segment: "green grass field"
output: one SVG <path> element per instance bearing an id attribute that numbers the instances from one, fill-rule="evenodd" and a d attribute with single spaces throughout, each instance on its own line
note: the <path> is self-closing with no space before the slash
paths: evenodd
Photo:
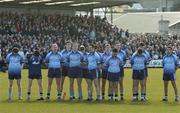
<path id="1" fill-rule="evenodd" d="M 132 102 L 132 87 L 131 70 L 126 68 L 125 73 L 124 83 L 125 91 L 125 99 L 124 101 L 114 102 L 103 101 L 99 102 L 95 102 L 77 101 L 78 100 L 73 101 L 69 101 L 69 87 L 68 89 L 69 83 L 67 78 L 66 80 L 64 90 L 67 94 L 66 99 L 65 101 L 59 101 L 61 102 L 56 101 L 56 90 L 55 81 L 52 88 L 51 99 L 51 101 L 43 101 L 39 102 L 35 100 L 39 97 L 38 86 L 37 88 L 37 83 L 35 80 L 32 89 L 31 101 L 26 102 L 27 82 L 27 70 L 23 70 L 23 76 L 21 84 L 22 86 L 23 100 L 18 102 L 17 97 L 17 89 L 16 84 L 14 84 L 13 89 L 13 99 L 12 103 L 7 101 L 8 84 L 7 73 L 0 73 L 0 113 L 180 113 L 180 103 L 178 103 L 174 102 L 174 93 L 171 86 L 168 87 L 170 87 L 169 94 L 169 102 L 163 102 L 161 101 L 163 94 L 162 69 L 149 69 L 149 76 L 148 80 L 147 91 L 148 101 L 146 102 Z M 44 94 L 46 94 L 47 82 L 47 70 L 43 70 L 43 80 Z M 85 99 L 87 97 L 86 84 L 84 79 L 83 82 L 83 94 Z M 177 73 L 177 86 L 179 86 L 180 84 L 180 77 L 178 77 L 180 74 L 180 70 L 178 70 Z M 77 90 L 75 90 L 76 96 L 77 94 Z M 180 86 L 179 89 L 180 91 Z"/>

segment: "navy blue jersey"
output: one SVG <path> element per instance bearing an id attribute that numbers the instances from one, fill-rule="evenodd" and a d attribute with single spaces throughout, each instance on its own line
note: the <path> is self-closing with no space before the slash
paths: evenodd
<path id="1" fill-rule="evenodd" d="M 28 58 L 28 60 L 27 64 L 29 69 L 29 73 L 32 74 L 36 74 L 41 75 L 41 67 L 43 60 L 41 56 L 40 55 L 36 57 L 37 56 L 31 55 L 32 56 Z"/>

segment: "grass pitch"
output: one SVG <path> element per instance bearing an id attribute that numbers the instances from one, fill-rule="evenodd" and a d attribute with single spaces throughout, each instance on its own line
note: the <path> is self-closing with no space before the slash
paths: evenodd
<path id="1" fill-rule="evenodd" d="M 161 101 L 163 94 L 162 69 L 149 69 L 149 74 L 147 88 L 147 93 L 148 101 L 146 102 L 132 102 L 132 84 L 131 73 L 132 73 L 131 69 L 126 69 L 125 71 L 124 84 L 125 93 L 124 97 L 125 99 L 124 101 L 114 102 L 108 102 L 107 100 L 103 101 L 99 102 L 92 101 L 94 102 L 79 101 L 77 100 L 73 101 L 69 101 L 69 82 L 67 77 L 66 79 L 64 89 L 64 90 L 67 94 L 65 101 L 59 101 L 61 102 L 56 101 L 56 91 L 55 80 L 52 87 L 51 96 L 51 101 L 36 101 L 36 100 L 39 96 L 39 90 L 38 92 L 37 82 L 34 80 L 33 84 L 31 97 L 31 101 L 26 102 L 26 95 L 28 82 L 27 81 L 27 70 L 23 70 L 22 75 L 22 82 L 21 80 L 22 90 L 23 100 L 18 102 L 17 97 L 17 87 L 14 81 L 13 90 L 13 101 L 9 102 L 7 101 L 8 85 L 7 73 L 0 73 L 0 113 L 180 113 L 180 103 L 174 102 L 174 92 L 171 85 L 169 83 L 169 102 L 163 102 Z M 43 78 L 44 96 L 45 96 L 47 88 L 47 70 L 43 70 Z M 85 100 L 87 97 L 87 86 L 85 80 L 83 80 L 83 93 Z M 180 76 L 180 70 L 178 70 L 176 75 L 177 77 L 177 84 L 179 91 L 180 89 L 180 79 L 179 74 Z M 75 85 L 75 92 L 77 98 L 77 85 Z M 108 85 L 107 83 L 106 87 L 107 89 Z M 95 96 L 95 92 L 94 90 L 94 94 Z M 106 98 L 107 99 L 107 95 Z"/>

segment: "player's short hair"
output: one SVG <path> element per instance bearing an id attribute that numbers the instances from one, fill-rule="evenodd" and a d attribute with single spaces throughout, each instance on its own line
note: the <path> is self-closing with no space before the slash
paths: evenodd
<path id="1" fill-rule="evenodd" d="M 143 52 L 144 51 L 140 48 L 137 50 L 138 54 L 142 54 Z"/>
<path id="2" fill-rule="evenodd" d="M 14 44 L 12 47 L 12 49 L 20 49 L 20 46 L 18 44 Z"/>
<path id="3" fill-rule="evenodd" d="M 52 46 L 54 46 L 58 47 L 58 44 L 57 43 L 53 43 Z"/>
<path id="4" fill-rule="evenodd" d="M 85 46 L 84 45 L 80 45 L 80 48 L 85 48 Z"/>
<path id="5" fill-rule="evenodd" d="M 71 45 L 72 43 L 72 42 L 68 40 L 67 42 L 66 40 L 66 44 L 70 43 Z"/>
<path id="6" fill-rule="evenodd" d="M 118 51 L 119 50 L 115 48 L 111 51 L 114 53 L 117 53 Z"/>
<path id="7" fill-rule="evenodd" d="M 167 48 L 172 49 L 173 49 L 171 45 L 168 45 Z"/>
<path id="8" fill-rule="evenodd" d="M 83 45 L 81 45 L 80 48 L 81 51 L 85 50 L 85 46 Z"/>
<path id="9" fill-rule="evenodd" d="M 97 49 L 97 46 L 93 44 L 91 44 L 89 45 L 93 47 L 91 48 Z"/>

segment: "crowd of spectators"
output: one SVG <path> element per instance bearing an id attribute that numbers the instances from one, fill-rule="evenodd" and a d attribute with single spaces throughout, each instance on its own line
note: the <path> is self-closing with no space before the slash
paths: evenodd
<path id="1" fill-rule="evenodd" d="M 79 41 L 79 43 L 86 45 L 89 43 L 98 42 L 102 42 L 105 40 L 112 43 L 116 40 L 120 39 L 121 38 L 129 37 L 129 33 L 128 30 L 126 31 L 119 29 L 115 26 L 112 26 L 105 18 L 86 16 L 74 16 L 74 17 L 57 14 L 49 15 L 51 14 L 45 15 L 47 14 L 35 14 L 23 13 L 23 14 L 8 12 L 1 12 L 0 15 L 0 36 L 1 40 L 0 40 L 2 52 L 3 56 L 5 56 L 8 51 L 14 43 L 21 45 L 22 48 L 25 53 L 30 50 L 36 46 L 41 48 L 41 49 L 45 51 L 49 50 L 49 45 L 54 42 L 59 43 L 61 50 L 64 46 L 64 44 L 66 40 L 74 40 Z"/>

